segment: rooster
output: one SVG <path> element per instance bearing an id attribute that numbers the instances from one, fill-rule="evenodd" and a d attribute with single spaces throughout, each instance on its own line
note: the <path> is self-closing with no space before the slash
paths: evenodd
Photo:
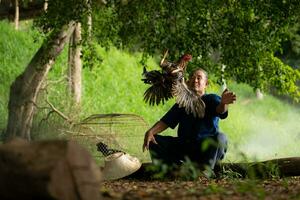
<path id="1" fill-rule="evenodd" d="M 163 103 L 171 98 L 176 97 L 176 101 L 179 107 L 184 107 L 186 112 L 189 114 L 192 113 L 196 117 L 203 118 L 205 109 L 205 105 L 200 96 L 196 95 L 195 92 L 189 89 L 184 79 L 184 76 L 188 62 L 192 59 L 192 56 L 188 54 L 184 54 L 177 63 L 166 61 L 166 57 L 169 51 L 166 51 L 160 63 L 161 71 L 157 70 L 147 71 L 144 66 L 143 74 L 144 78 L 142 80 L 146 84 L 152 85 L 145 91 L 144 96 L 144 101 L 152 105 L 159 105 L 160 103 L 165 104 Z"/>

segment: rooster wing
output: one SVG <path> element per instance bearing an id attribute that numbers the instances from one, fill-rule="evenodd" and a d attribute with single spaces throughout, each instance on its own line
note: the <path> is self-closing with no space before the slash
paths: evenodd
<path id="1" fill-rule="evenodd" d="M 177 81 L 175 85 L 174 83 L 172 89 L 172 93 L 176 98 L 176 103 L 181 107 L 185 108 L 186 113 L 188 114 L 192 113 L 194 117 L 203 118 L 205 113 L 205 104 L 201 98 L 201 97 L 195 94 L 196 93 L 189 89 L 188 88 L 185 82 L 183 80 L 181 81 Z"/>

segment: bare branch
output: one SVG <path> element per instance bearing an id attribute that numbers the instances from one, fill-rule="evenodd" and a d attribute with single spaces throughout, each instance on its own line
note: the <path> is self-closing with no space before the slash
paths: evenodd
<path id="1" fill-rule="evenodd" d="M 45 118 L 41 119 L 41 121 L 40 121 L 38 126 L 40 127 L 42 123 L 42 122 L 47 121 L 52 113 L 54 113 L 54 111 L 52 110 L 49 112 L 48 113 Z"/>
<path id="2" fill-rule="evenodd" d="M 56 108 L 55 109 L 54 105 L 49 102 L 47 98 L 46 100 L 47 104 L 51 107 L 52 111 L 54 111 L 56 113 L 68 122 L 68 123 L 73 124 L 73 121 L 70 119 L 64 114 Z"/>
<path id="3" fill-rule="evenodd" d="M 68 78 L 67 76 L 62 76 L 62 77 L 56 80 L 45 80 L 43 85 L 41 89 L 42 90 L 46 90 L 46 93 L 48 93 L 46 88 L 50 85 L 58 84 L 69 79 Z"/>

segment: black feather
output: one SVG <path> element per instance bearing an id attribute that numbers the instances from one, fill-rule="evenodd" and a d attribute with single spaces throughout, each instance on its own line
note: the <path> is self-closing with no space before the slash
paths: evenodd
<path id="1" fill-rule="evenodd" d="M 113 149 L 107 148 L 109 147 L 105 144 L 101 142 L 100 142 L 96 144 L 97 148 L 97 151 L 101 152 L 105 157 L 118 152 L 122 152 L 124 151 Z"/>

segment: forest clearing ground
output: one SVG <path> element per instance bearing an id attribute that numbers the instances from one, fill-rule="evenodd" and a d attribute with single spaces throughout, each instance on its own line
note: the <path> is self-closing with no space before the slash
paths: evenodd
<path id="1" fill-rule="evenodd" d="M 182 181 L 178 180 L 170 181 L 161 181 L 155 180 L 149 181 L 133 180 L 128 180 L 124 179 L 112 181 L 106 181 L 102 183 L 101 192 L 105 200 L 106 199 L 150 199 L 273 199 L 300 199 L 300 177 L 290 177 L 286 178 L 262 179 L 235 179 L 231 178 L 225 179 L 214 179 L 208 180 L 205 178 L 200 178 L 196 181 Z"/>

